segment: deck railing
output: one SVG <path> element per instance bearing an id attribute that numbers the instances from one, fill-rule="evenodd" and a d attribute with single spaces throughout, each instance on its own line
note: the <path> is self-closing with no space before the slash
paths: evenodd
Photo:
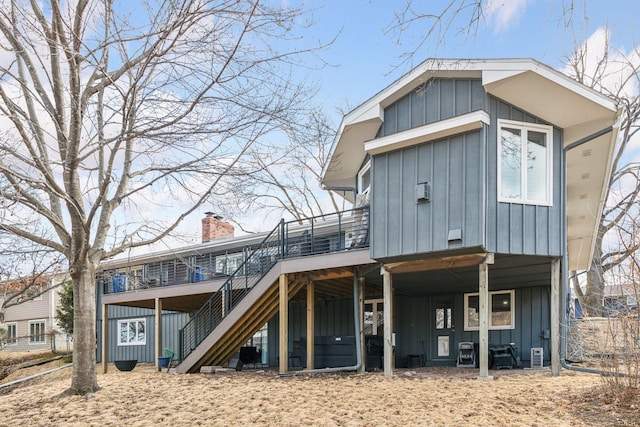
<path id="1" fill-rule="evenodd" d="M 280 259 L 299 257 L 316 254 L 335 252 L 368 246 L 369 214 L 368 206 L 357 209 L 319 216 L 299 221 L 281 222 L 263 241 L 259 246 L 250 252 L 244 261 L 229 277 L 225 282 L 193 316 L 180 332 L 180 360 L 184 360 L 215 328 L 238 304 L 275 264 Z"/>

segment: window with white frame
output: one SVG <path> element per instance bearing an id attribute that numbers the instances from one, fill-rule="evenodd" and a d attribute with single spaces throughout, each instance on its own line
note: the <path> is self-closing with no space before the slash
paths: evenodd
<path id="1" fill-rule="evenodd" d="M 502 329 L 515 329 L 515 290 L 508 290 L 506 291 L 497 291 L 489 292 L 489 329 L 497 330 Z M 479 330 L 479 293 L 470 293 L 464 295 L 464 330 Z"/>
<path id="2" fill-rule="evenodd" d="M 6 345 L 11 346 L 17 345 L 17 323 L 7 323 L 6 326 Z"/>
<path id="3" fill-rule="evenodd" d="M 45 320 L 39 320 L 37 321 L 29 321 L 29 344 L 40 344 L 46 342 L 45 325 Z"/>
<path id="4" fill-rule="evenodd" d="M 498 192 L 500 201 L 528 204 L 545 205 L 552 205 L 552 166 L 553 128 L 549 126 L 505 120 L 498 120 Z"/>
<path id="5" fill-rule="evenodd" d="M 357 181 L 358 189 L 358 194 L 365 194 L 369 192 L 371 184 L 371 159 L 369 159 L 358 173 L 358 183 Z"/>
<path id="6" fill-rule="evenodd" d="M 146 319 L 127 319 L 125 320 L 118 320 L 118 345 L 146 345 Z"/>

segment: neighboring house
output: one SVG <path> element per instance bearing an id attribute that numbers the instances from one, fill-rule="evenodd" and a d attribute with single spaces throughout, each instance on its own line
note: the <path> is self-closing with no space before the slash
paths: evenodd
<path id="1" fill-rule="evenodd" d="M 194 372 L 204 365 L 224 364 L 260 330 L 263 361 L 285 373 L 291 367 L 348 369 L 381 368 L 390 376 L 395 366 L 456 366 L 463 351 L 474 353 L 482 377 L 487 377 L 491 355 L 503 356 L 513 342 L 525 364 L 533 358 L 559 371 L 561 357 L 560 332 L 568 271 L 589 267 L 617 132 L 618 106 L 610 99 L 531 59 L 495 60 L 428 60 L 345 116 L 321 180 L 326 189 L 340 192 L 358 208 L 354 211 L 309 220 L 302 224 L 282 222 L 271 231 L 260 235 L 231 238 L 124 262 L 107 262 L 100 276 L 101 302 L 101 338 L 100 359 L 105 363 L 119 356 L 153 362 L 168 341 L 180 357 L 177 372 Z"/>
<path id="2" fill-rule="evenodd" d="M 604 287 L 603 305 L 606 315 L 611 316 L 618 316 L 633 313 L 637 314 L 638 304 L 638 294 L 640 291 L 635 283 L 629 283 L 631 284 L 619 285 L 608 285 Z"/>
<path id="3" fill-rule="evenodd" d="M 604 315 L 608 317 L 613 317 L 637 313 L 638 307 L 638 293 L 640 292 L 636 284 L 630 283 L 622 285 L 605 285 L 602 299 L 602 306 L 604 310 Z M 576 318 L 583 318 L 583 309 L 578 297 L 572 297 L 573 307 L 572 315 Z"/>
<path id="4" fill-rule="evenodd" d="M 60 303 L 60 297 L 58 293 L 61 287 L 57 286 L 66 277 L 61 274 L 52 274 L 41 278 L 42 284 L 35 286 L 19 298 L 19 303 L 8 307 L 4 311 L 4 322 L 1 326 L 5 331 L 5 337 L 3 345 L 5 351 L 11 351 L 20 352 L 50 350 L 59 351 L 64 351 L 71 346 L 71 338 L 61 331 L 55 318 L 56 310 Z M 13 283 L 5 282 L 3 286 L 19 286 L 18 281 Z"/>

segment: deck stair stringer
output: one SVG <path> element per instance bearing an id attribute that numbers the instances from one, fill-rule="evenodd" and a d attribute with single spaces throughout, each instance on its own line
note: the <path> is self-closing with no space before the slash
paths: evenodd
<path id="1" fill-rule="evenodd" d="M 228 314 L 213 330 L 176 368 L 177 373 L 199 372 L 201 366 L 214 365 L 224 366 L 232 355 L 279 311 L 279 280 L 281 263 L 277 263 Z M 288 298 L 291 299 L 308 281 L 307 275 L 301 274 L 290 274 Z"/>

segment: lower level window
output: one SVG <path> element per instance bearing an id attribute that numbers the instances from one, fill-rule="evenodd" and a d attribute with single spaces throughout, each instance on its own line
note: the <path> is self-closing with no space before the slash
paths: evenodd
<path id="1" fill-rule="evenodd" d="M 33 344 L 46 343 L 45 326 L 45 321 L 34 321 L 29 323 L 29 343 Z"/>
<path id="2" fill-rule="evenodd" d="M 146 345 L 146 319 L 127 319 L 127 320 L 118 320 L 118 328 L 119 332 L 118 337 L 118 345 Z"/>
<path id="3" fill-rule="evenodd" d="M 489 292 L 489 329 L 515 329 L 515 290 L 509 290 L 507 291 L 497 291 Z M 464 295 L 464 309 L 465 319 L 464 330 L 479 330 L 479 293 L 470 293 Z"/>
<path id="4" fill-rule="evenodd" d="M 17 345 L 17 323 L 8 323 L 6 326 L 7 330 L 6 341 L 6 345 Z"/>

